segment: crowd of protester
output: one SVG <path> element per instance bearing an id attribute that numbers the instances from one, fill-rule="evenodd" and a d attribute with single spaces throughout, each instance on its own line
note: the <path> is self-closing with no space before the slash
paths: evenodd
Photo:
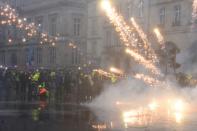
<path id="1" fill-rule="evenodd" d="M 53 103 L 76 102 L 78 103 L 91 100 L 98 95 L 102 90 L 105 84 L 110 81 L 109 78 L 104 77 L 96 73 L 91 70 L 87 71 L 82 69 L 74 68 L 68 69 L 54 70 L 48 69 L 22 70 L 15 68 L 0 68 L 0 90 L 1 88 L 0 97 L 0 101 L 25 101 L 29 102 L 41 100 L 40 96 L 42 92 L 46 93 L 47 101 Z M 178 78 L 183 82 L 182 77 Z M 114 80 L 112 78 L 112 83 Z"/>
<path id="2" fill-rule="evenodd" d="M 8 69 L 2 68 L 0 71 L 0 81 L 1 95 L 0 100 L 3 101 L 29 101 L 27 102 L 37 101 L 43 97 L 40 96 L 42 92 L 47 93 L 45 96 L 48 102 L 55 103 L 74 102 L 81 103 L 79 102 L 89 101 L 99 94 L 103 88 L 104 82 L 105 84 L 106 79 L 102 77 L 98 74 L 96 74 L 91 71 L 87 72 L 77 68 L 77 69 L 52 70 L 47 69 L 27 70 L 20 70 L 16 68 Z"/>

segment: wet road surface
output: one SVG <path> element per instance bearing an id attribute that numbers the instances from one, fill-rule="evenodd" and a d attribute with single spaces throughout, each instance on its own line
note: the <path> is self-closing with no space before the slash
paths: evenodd
<path id="1" fill-rule="evenodd" d="M 90 120 L 90 115 L 89 111 L 85 108 L 74 105 L 68 105 L 60 106 L 60 107 L 65 109 L 54 110 L 54 107 L 46 107 L 43 109 L 39 107 L 37 103 L 25 103 L 8 102 L 10 103 L 2 102 L 4 103 L 0 103 L 0 131 L 94 131 L 91 127 Z"/>

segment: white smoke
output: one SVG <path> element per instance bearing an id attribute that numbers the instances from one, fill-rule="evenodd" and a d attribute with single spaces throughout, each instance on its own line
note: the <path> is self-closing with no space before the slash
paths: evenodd
<path id="1" fill-rule="evenodd" d="M 116 102 L 120 102 L 129 103 L 128 109 L 129 108 L 134 109 L 139 107 L 146 106 L 150 103 L 153 99 L 159 102 L 161 102 L 162 103 L 158 103 L 163 105 L 162 100 L 166 100 L 166 101 L 171 98 L 183 99 L 185 101 L 189 104 L 197 104 L 197 95 L 196 97 L 197 89 L 195 88 L 182 88 L 178 87 L 175 83 L 168 79 L 166 82 L 169 86 L 167 87 L 162 87 L 156 88 L 150 87 L 146 85 L 141 81 L 135 79 L 129 78 L 127 79 L 122 81 L 114 85 L 112 85 L 108 87 L 106 87 L 104 91 L 90 103 L 89 102 L 88 106 L 95 114 L 99 120 L 104 122 L 108 122 L 119 117 L 120 117 L 120 109 L 117 105 Z"/>
<path id="2" fill-rule="evenodd" d="M 184 50 L 182 50 L 180 54 L 177 54 L 177 58 L 176 58 L 178 63 L 182 65 L 181 66 L 179 70 L 181 72 L 194 75 L 197 74 L 197 70 L 196 65 L 197 67 L 197 61 L 196 57 L 197 55 L 195 50 L 196 48 L 195 44 L 193 45 L 189 48 Z"/>

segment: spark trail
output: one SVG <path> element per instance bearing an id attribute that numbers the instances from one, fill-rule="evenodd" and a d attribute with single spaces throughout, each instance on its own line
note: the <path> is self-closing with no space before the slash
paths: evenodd
<path id="1" fill-rule="evenodd" d="M 139 54 L 135 53 L 134 51 L 127 48 L 127 49 L 124 51 L 130 55 L 137 61 L 141 64 L 145 66 L 145 68 L 149 69 L 151 72 L 152 73 L 158 75 L 162 75 L 159 69 L 154 66 L 153 63 L 152 63 L 144 58 L 144 57 Z"/>
<path id="2" fill-rule="evenodd" d="M 35 23 L 29 23 L 27 22 L 27 18 L 20 18 L 18 13 L 17 13 L 15 9 L 14 9 L 10 6 L 5 4 L 1 4 L 3 5 L 0 5 L 0 25 L 3 26 L 14 26 L 20 30 L 24 31 L 23 32 L 22 38 L 21 38 L 20 42 L 25 43 L 26 43 L 28 39 L 30 39 L 34 38 L 38 36 L 41 44 L 47 43 L 53 45 L 51 46 L 55 46 L 55 45 L 57 41 L 57 37 L 50 36 L 46 33 L 41 32 L 39 28 L 39 27 L 36 26 Z M 11 43 L 17 40 L 12 40 L 10 37 L 8 40 L 8 43 Z"/>
<path id="3" fill-rule="evenodd" d="M 146 75 L 142 74 L 137 74 L 133 77 L 140 80 L 142 80 L 147 84 L 153 87 L 160 86 L 165 83 L 160 82 L 162 81 L 156 80 L 156 79 Z"/>
<path id="4" fill-rule="evenodd" d="M 148 39 L 146 34 L 145 34 L 143 30 L 135 20 L 136 19 L 132 18 L 131 19 L 132 24 L 142 40 L 144 44 L 144 49 L 148 50 L 149 53 L 150 51 L 151 56 L 150 56 L 153 60 L 154 63 L 157 63 L 158 61 L 157 55 L 156 55 L 154 50 L 152 48 L 148 48 L 151 47 L 151 44 Z"/>
<path id="5" fill-rule="evenodd" d="M 116 75 L 113 74 L 105 71 L 101 69 L 96 69 L 92 71 L 95 72 L 96 72 L 101 75 L 109 78 L 116 76 Z"/>
<path id="6" fill-rule="evenodd" d="M 129 51 L 127 49 L 127 53 L 132 52 L 131 55 L 134 59 L 147 68 L 152 70 L 152 73 L 161 75 L 160 71 L 158 71 L 157 67 L 153 64 L 149 62 L 141 55 L 138 53 L 141 53 L 140 50 L 144 49 L 142 44 L 135 34 L 136 32 L 134 28 L 129 26 L 128 25 L 125 21 L 122 16 L 117 13 L 116 11 L 111 5 L 109 1 L 110 0 L 103 0 L 102 3 L 101 3 L 104 10 L 111 23 L 116 27 L 116 31 L 119 33 L 120 37 L 123 42 L 123 43 L 126 47 L 130 47 L 130 50 L 132 49 L 132 51 Z M 151 47 L 147 47 L 145 49 L 145 51 L 147 51 L 146 49 Z M 146 45 L 147 46 L 149 45 L 145 43 Z M 155 56 L 151 58 L 155 58 Z M 149 63 L 148 65 L 146 64 Z M 136 51 L 133 51 L 134 50 Z"/>
<path id="7" fill-rule="evenodd" d="M 192 14 L 192 21 L 193 25 L 194 23 L 197 18 L 197 0 L 193 0 L 193 4 L 192 7 L 193 7 L 192 11 L 193 9 Z"/>
<path id="8" fill-rule="evenodd" d="M 156 37 L 158 42 L 161 46 L 162 50 L 165 49 L 165 41 L 163 36 L 158 28 L 155 28 L 154 31 L 154 33 Z"/>

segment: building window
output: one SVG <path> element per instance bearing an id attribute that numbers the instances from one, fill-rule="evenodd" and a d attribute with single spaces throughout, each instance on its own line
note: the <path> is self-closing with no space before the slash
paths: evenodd
<path id="1" fill-rule="evenodd" d="M 97 56 L 97 51 L 98 47 L 97 49 L 98 45 L 97 47 L 97 41 L 93 41 L 92 46 L 92 54 L 95 56 Z"/>
<path id="2" fill-rule="evenodd" d="M 115 35 L 115 38 L 116 42 L 115 40 L 116 46 L 120 46 L 120 40 L 118 35 Z"/>
<path id="3" fill-rule="evenodd" d="M 32 47 L 28 47 L 30 48 L 26 48 L 25 51 L 25 57 L 26 55 L 25 61 L 27 65 L 33 65 L 34 63 L 34 48 Z"/>
<path id="4" fill-rule="evenodd" d="M 11 54 L 11 59 L 10 57 L 11 61 L 11 65 L 13 66 L 17 65 L 17 56 L 16 51 L 13 51 Z"/>
<path id="5" fill-rule="evenodd" d="M 139 12 L 139 16 L 141 19 L 144 15 L 144 0 L 140 0 L 138 7 Z"/>
<path id="6" fill-rule="evenodd" d="M 42 62 L 42 48 L 37 48 L 37 64 L 41 64 Z"/>
<path id="7" fill-rule="evenodd" d="M 165 25 L 165 8 L 164 7 L 160 9 L 159 14 L 159 19 L 160 17 L 159 21 L 160 19 L 160 25 L 163 26 Z"/>
<path id="8" fill-rule="evenodd" d="M 72 51 L 72 63 L 73 65 L 78 64 L 78 50 L 73 48 Z"/>
<path id="9" fill-rule="evenodd" d="M 49 32 L 52 36 L 56 36 L 57 32 L 57 17 L 58 19 L 57 14 L 53 14 L 49 16 Z"/>
<path id="10" fill-rule="evenodd" d="M 35 18 L 35 23 L 39 28 L 42 32 L 43 28 L 43 16 L 39 16 Z"/>
<path id="11" fill-rule="evenodd" d="M 96 35 L 97 33 L 97 29 L 96 31 L 97 25 L 97 18 L 96 17 L 92 19 L 92 28 L 91 26 L 92 32 L 91 30 L 92 35 Z"/>
<path id="12" fill-rule="evenodd" d="M 179 26 L 181 22 L 181 6 L 180 5 L 176 5 L 175 7 L 174 5 L 174 17 L 173 26 Z"/>
<path id="13" fill-rule="evenodd" d="M 108 30 L 106 32 L 106 44 L 107 46 L 111 46 L 111 38 L 112 34 L 111 36 L 111 32 L 112 31 Z"/>
<path id="14" fill-rule="evenodd" d="M 80 30 L 81 26 L 80 28 L 81 24 L 81 19 L 79 18 L 74 18 L 74 35 L 76 36 L 80 36 Z"/>
<path id="15" fill-rule="evenodd" d="M 29 49 L 25 49 L 25 63 L 28 64 L 28 62 L 29 54 L 28 56 Z"/>
<path id="16" fill-rule="evenodd" d="M 5 43 L 6 39 L 6 27 L 3 27 L 3 25 L 0 29 L 0 33 L 1 39 L 0 40 L 1 44 L 5 44 L 6 42 Z"/>
<path id="17" fill-rule="evenodd" d="M 4 65 L 5 65 L 5 51 L 1 51 L 1 64 Z"/>
<path id="18" fill-rule="evenodd" d="M 56 48 L 54 47 L 50 47 L 49 51 L 50 55 L 50 62 L 51 64 L 55 64 L 56 62 Z"/>
<path id="19" fill-rule="evenodd" d="M 72 62 L 70 63 L 75 64 L 75 49 L 72 48 L 72 50 L 71 54 L 72 52 L 71 56 L 71 60 Z"/>

